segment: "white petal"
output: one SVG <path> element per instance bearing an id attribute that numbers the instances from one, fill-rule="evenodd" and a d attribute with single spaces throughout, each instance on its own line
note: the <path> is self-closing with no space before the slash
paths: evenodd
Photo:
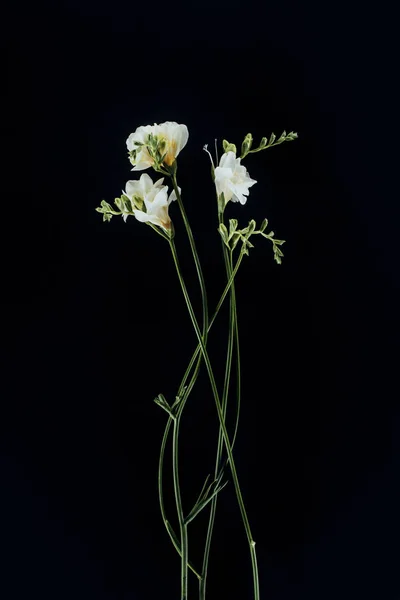
<path id="1" fill-rule="evenodd" d="M 189 134 L 187 126 L 182 124 L 183 125 L 179 125 L 175 135 L 176 145 L 176 157 L 182 149 L 186 146 L 188 140 Z"/>
<path id="2" fill-rule="evenodd" d="M 150 168 L 151 164 L 150 166 L 147 162 L 142 162 L 137 164 L 130 170 L 135 171 L 139 171 L 144 170 Z"/>
<path id="3" fill-rule="evenodd" d="M 154 184 L 150 176 L 146 173 L 145 173 L 141 175 L 140 180 L 140 186 L 142 191 L 142 195 L 145 196 L 152 188 Z"/>
<path id="4" fill-rule="evenodd" d="M 123 193 L 128 196 L 128 198 L 132 200 L 133 197 L 136 193 L 136 195 L 140 195 L 142 198 L 142 193 L 141 189 L 140 182 L 139 180 L 129 180 L 126 184 L 125 190 Z"/>
<path id="5" fill-rule="evenodd" d="M 221 157 L 219 166 L 223 168 L 229 168 L 233 170 L 235 169 L 237 163 L 236 162 L 236 156 L 234 152 L 232 151 L 227 152 L 229 153 L 224 153 Z"/>
<path id="6" fill-rule="evenodd" d="M 177 200 L 177 197 L 174 189 L 173 189 L 170 194 L 168 200 L 168 204 L 169 204 L 173 201 Z M 181 194 L 181 189 L 178 185 L 178 189 L 180 196 Z"/>
<path id="7" fill-rule="evenodd" d="M 156 214 L 159 209 L 163 207 L 168 206 L 167 195 L 167 188 L 166 186 L 159 191 L 151 202 L 148 201 L 147 197 L 145 197 L 145 203 L 148 213 L 152 214 Z"/>
<path id="8" fill-rule="evenodd" d="M 149 222 L 159 226 L 163 226 L 159 218 L 155 215 L 150 215 L 144 212 L 139 210 L 135 210 L 134 214 L 137 220 L 144 223 Z"/>

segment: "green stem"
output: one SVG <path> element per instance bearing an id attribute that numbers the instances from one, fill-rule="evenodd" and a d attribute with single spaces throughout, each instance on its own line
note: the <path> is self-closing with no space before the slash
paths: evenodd
<path id="1" fill-rule="evenodd" d="M 236 307 L 234 283 L 232 283 L 231 290 L 229 331 L 226 363 L 223 392 L 222 405 L 223 416 L 225 421 L 226 417 L 229 387 L 231 371 L 234 337 L 237 326 L 235 317 L 236 313 Z M 211 504 L 202 568 L 201 577 L 199 585 L 199 596 L 200 600 L 205 600 L 208 567 L 212 536 L 215 522 L 218 494 L 212 498 Z M 222 428 L 220 426 L 219 431 L 215 467 L 215 478 L 217 477 L 221 467 L 221 463 L 223 444 Z M 222 242 L 225 266 L 228 280 L 229 280 L 232 272 L 232 251 L 228 252 L 226 245 Z M 219 218 L 219 223 L 224 222 L 221 212 Z M 235 433 L 236 433 L 238 422 L 238 413 L 237 415 Z M 241 368 L 239 364 L 238 370 Z"/>
<path id="2" fill-rule="evenodd" d="M 203 314 L 203 333 L 204 345 L 206 345 L 208 330 L 208 306 L 205 282 L 193 235 L 180 194 L 176 178 L 176 170 L 171 177 L 173 186 L 177 199 L 178 204 L 184 223 L 191 248 L 194 261 L 201 290 Z"/>
<path id="3" fill-rule="evenodd" d="M 182 552 L 179 543 L 172 527 L 167 519 L 166 514 L 163 497 L 163 469 L 165 449 L 172 421 L 169 416 L 165 429 L 162 441 L 159 460 L 158 477 L 159 500 L 162 519 L 173 544 L 179 555 L 182 556 Z M 227 284 L 222 294 L 208 327 L 208 334 L 214 322 L 234 280 L 243 258 L 244 254 L 241 252 Z M 193 354 L 179 387 L 178 396 L 181 396 L 194 363 L 201 350 L 200 343 Z M 201 356 L 200 356 L 195 370 L 181 401 L 183 405 L 186 401 L 194 385 L 198 375 Z M 189 560 L 188 566 L 200 581 L 201 577 Z M 234 442 L 236 435 L 238 421 L 237 420 L 232 446 Z"/>
<path id="4" fill-rule="evenodd" d="M 223 435 L 224 442 L 226 447 L 236 494 L 247 537 L 250 548 L 251 559 L 252 563 L 254 587 L 255 600 L 259 600 L 258 569 L 255 548 L 255 543 L 252 537 L 251 530 L 241 492 L 229 438 L 224 419 L 215 379 L 209 357 L 201 333 L 181 272 L 175 246 L 173 240 L 169 241 L 177 273 L 193 326 L 195 330 L 208 373 L 214 397 L 219 420 Z"/>
<path id="5" fill-rule="evenodd" d="M 158 480 L 159 500 L 161 513 L 164 524 L 173 544 L 179 555 L 182 557 L 182 552 L 180 544 L 174 531 L 166 516 L 163 495 L 163 468 L 165 449 L 170 429 L 173 421 L 169 416 L 165 429 L 162 441 L 160 453 L 158 475 Z M 201 580 L 201 576 L 190 561 L 188 561 L 188 566 L 200 581 Z"/>
<path id="6" fill-rule="evenodd" d="M 179 480 L 178 444 L 180 420 L 182 411 L 179 411 L 173 423 L 173 474 L 174 490 L 180 531 L 182 552 L 181 567 L 181 600 L 186 600 L 188 593 L 188 544 L 187 525 L 185 524 L 181 496 Z"/>
<path id="7" fill-rule="evenodd" d="M 176 500 L 180 530 L 181 540 L 181 578 L 182 600 L 186 600 L 187 596 L 188 552 L 188 539 L 187 524 L 183 521 L 184 517 L 182 507 L 179 484 L 178 469 L 178 440 L 180 421 L 183 410 L 187 399 L 199 373 L 201 362 L 201 354 L 199 356 L 196 367 L 189 386 L 178 408 L 177 417 L 174 422 L 173 452 L 174 460 L 173 466 L 174 474 L 174 489 Z M 206 348 L 208 332 L 208 306 L 205 283 L 194 239 L 181 197 L 177 183 L 175 170 L 171 176 L 173 186 L 184 223 L 191 248 L 201 291 L 202 301 L 202 313 L 203 323 L 202 342 Z"/>

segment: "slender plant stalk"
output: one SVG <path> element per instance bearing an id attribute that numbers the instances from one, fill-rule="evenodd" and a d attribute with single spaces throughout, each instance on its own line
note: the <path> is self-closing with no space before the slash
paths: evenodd
<path id="1" fill-rule="evenodd" d="M 173 423 L 173 473 L 174 491 L 176 503 L 180 532 L 182 553 L 181 566 L 181 600 L 186 600 L 188 595 L 188 539 L 187 526 L 185 522 L 184 514 L 182 504 L 181 494 L 179 480 L 178 440 L 179 436 L 179 429 L 182 410 L 179 410 Z"/>
<path id="2" fill-rule="evenodd" d="M 237 332 L 237 319 L 235 290 L 233 281 L 231 288 L 230 314 L 227 354 L 222 403 L 222 410 L 225 422 L 226 417 L 229 389 L 234 342 L 238 339 Z M 200 600 L 205 600 L 206 596 L 206 588 L 208 567 L 212 536 L 215 522 L 218 495 L 214 495 L 211 503 L 207 533 L 202 566 L 201 578 L 199 581 L 199 596 Z M 222 429 L 220 426 L 219 431 L 215 467 L 215 477 L 217 477 L 221 463 L 223 447 L 223 440 Z M 229 280 L 232 272 L 232 251 L 229 252 L 225 244 L 222 242 L 225 266 L 228 280 Z M 238 395 L 239 402 L 238 402 L 235 432 L 235 438 L 238 424 L 240 401 L 240 389 Z M 223 223 L 223 216 L 220 212 L 218 221 Z M 237 365 L 237 372 L 240 372 L 240 361 Z M 232 449 L 234 444 L 233 440 Z"/>
<path id="3" fill-rule="evenodd" d="M 182 553 L 179 541 L 170 523 L 167 518 L 163 498 L 163 468 L 165 449 L 167 440 L 172 423 L 172 418 L 169 416 L 165 429 L 162 441 L 159 460 L 158 478 L 159 500 L 162 519 L 173 544 L 179 555 L 182 556 Z M 194 372 L 185 392 L 184 390 L 186 383 L 195 361 L 200 352 L 201 348 L 199 343 L 193 354 L 179 387 L 178 396 L 182 398 L 182 404 L 184 405 L 195 383 L 198 373 L 198 369 Z M 241 251 L 231 275 L 218 303 L 213 316 L 208 327 L 208 334 L 214 322 L 233 282 L 242 261 L 244 255 Z M 201 580 L 201 576 L 190 562 L 187 563 L 189 567 L 199 580 Z M 236 422 L 235 432 L 232 445 L 233 445 L 236 435 L 238 420 Z M 199 360 L 202 360 L 200 355 Z"/>
<path id="4" fill-rule="evenodd" d="M 236 494 L 247 537 L 250 549 L 253 574 L 254 592 L 255 600 L 259 600 L 259 593 L 258 570 L 255 546 L 255 541 L 253 540 L 251 530 L 241 492 L 231 447 L 227 430 L 225 424 L 215 379 L 207 351 L 203 341 L 202 335 L 199 327 L 196 318 L 182 275 L 174 242 L 171 239 L 169 242 L 177 273 L 193 326 L 200 345 L 208 373 L 216 405 L 220 425 L 222 429 L 224 442 L 226 447 Z"/>
<path id="5" fill-rule="evenodd" d="M 181 416 L 187 399 L 199 373 L 201 362 L 201 354 L 199 356 L 195 370 L 192 378 L 191 385 L 181 402 L 177 412 L 177 416 L 174 421 L 173 436 L 173 467 L 174 489 L 180 529 L 181 543 L 181 592 L 182 600 L 186 600 L 188 593 L 188 536 L 187 525 L 184 520 L 179 482 L 179 450 L 178 441 Z M 174 171 L 171 177 L 173 185 L 190 244 L 200 286 L 202 299 L 202 316 L 203 320 L 202 343 L 206 348 L 208 333 L 208 306 L 205 282 L 202 271 L 194 239 L 188 219 L 181 198 L 176 178 L 176 171 Z"/>

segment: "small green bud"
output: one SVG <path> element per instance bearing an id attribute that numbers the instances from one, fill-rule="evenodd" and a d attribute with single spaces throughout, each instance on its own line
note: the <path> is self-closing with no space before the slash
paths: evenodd
<path id="1" fill-rule="evenodd" d="M 242 144 L 241 151 L 241 158 L 244 158 L 249 152 L 251 148 L 253 142 L 253 138 L 251 133 L 248 133 L 245 137 Z"/>
<path id="2" fill-rule="evenodd" d="M 234 152 L 235 154 L 237 153 L 237 149 L 235 145 L 236 144 L 230 143 L 226 140 L 223 140 L 223 144 L 224 152 L 226 153 L 230 151 Z"/>
<path id="3" fill-rule="evenodd" d="M 228 245 L 228 231 L 226 227 L 223 223 L 220 223 L 218 230 L 225 244 Z"/>
<path id="4" fill-rule="evenodd" d="M 255 230 L 256 226 L 256 222 L 255 220 L 251 220 L 249 223 L 248 230 L 247 228 L 248 236 L 249 238 L 251 235 Z"/>
<path id="5" fill-rule="evenodd" d="M 241 238 L 240 233 L 236 232 L 234 233 L 233 234 L 231 240 L 231 249 L 234 250 L 237 244 Z"/>
<path id="6" fill-rule="evenodd" d="M 229 239 L 234 235 L 232 234 L 236 231 L 238 224 L 238 223 L 237 219 L 230 219 L 229 222 L 230 225 L 229 236 L 228 240 Z"/>

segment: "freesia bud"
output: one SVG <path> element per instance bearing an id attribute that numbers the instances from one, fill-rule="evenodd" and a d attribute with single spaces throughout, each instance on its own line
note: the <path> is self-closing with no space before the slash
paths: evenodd
<path id="1" fill-rule="evenodd" d="M 253 141 L 252 135 L 253 134 L 249 133 L 245 136 L 241 149 L 241 158 L 244 158 L 248 153 L 251 148 Z"/>

